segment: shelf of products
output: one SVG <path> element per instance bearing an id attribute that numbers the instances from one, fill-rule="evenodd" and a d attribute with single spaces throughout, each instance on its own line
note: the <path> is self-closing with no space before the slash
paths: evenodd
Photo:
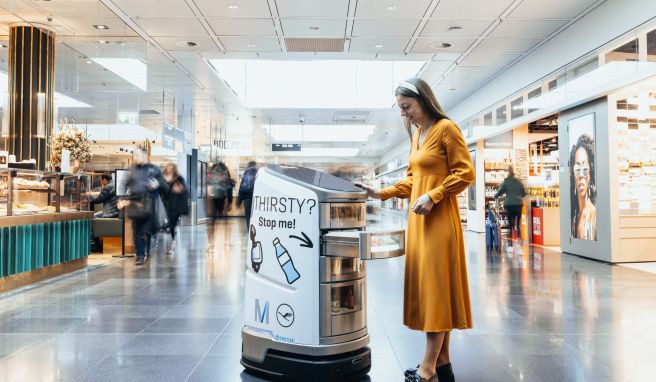
<path id="1" fill-rule="evenodd" d="M 530 186 L 526 189 L 528 196 L 530 196 L 534 204 L 534 207 L 559 207 L 560 201 L 560 190 L 558 186 L 549 187 L 535 186 Z"/>
<path id="2" fill-rule="evenodd" d="M 616 107 L 617 119 L 616 123 L 618 174 L 618 199 L 620 215 L 635 216 L 656 215 L 656 124 L 653 118 L 648 118 L 645 110 L 656 110 L 656 93 L 641 92 L 634 96 L 617 102 Z"/>
<path id="3" fill-rule="evenodd" d="M 494 196 L 506 177 L 508 176 L 508 170 L 512 163 L 510 159 L 511 150 L 496 150 L 495 153 L 502 154 L 498 157 L 489 157 L 485 159 L 484 166 L 484 191 L 486 203 L 493 200 Z"/>

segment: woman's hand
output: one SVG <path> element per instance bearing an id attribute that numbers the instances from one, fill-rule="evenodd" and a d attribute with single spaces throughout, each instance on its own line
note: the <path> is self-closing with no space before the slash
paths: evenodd
<path id="1" fill-rule="evenodd" d="M 180 194 L 184 192 L 184 188 L 179 182 L 175 182 L 172 187 L 172 191 L 175 193 Z"/>
<path id="2" fill-rule="evenodd" d="M 374 189 L 373 187 L 359 183 L 354 183 L 355 186 L 367 191 L 369 197 L 376 199 L 381 199 L 381 193 L 379 189 Z"/>
<path id="3" fill-rule="evenodd" d="M 412 208 L 413 212 L 420 215 L 425 215 L 429 213 L 432 209 L 434 205 L 433 201 L 431 199 L 427 194 L 422 194 L 416 201 Z"/>

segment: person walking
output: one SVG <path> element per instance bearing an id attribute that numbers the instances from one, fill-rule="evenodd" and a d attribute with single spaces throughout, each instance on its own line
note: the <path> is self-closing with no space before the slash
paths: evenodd
<path id="1" fill-rule="evenodd" d="M 122 200 L 118 202 L 118 208 L 127 208 L 127 215 L 133 222 L 133 227 L 134 243 L 136 251 L 136 265 L 143 265 L 147 258 L 149 250 L 155 211 L 155 204 L 160 193 L 164 193 L 168 191 L 168 186 L 166 182 L 163 178 L 160 169 L 156 166 L 150 163 L 147 152 L 141 148 L 136 148 L 133 153 L 133 166 L 127 182 L 127 196 Z"/>
<path id="2" fill-rule="evenodd" d="M 244 207 L 246 220 L 247 224 L 246 226 L 248 232 L 250 225 L 250 221 L 252 206 L 252 202 L 254 187 L 255 180 L 258 170 L 256 161 L 250 161 L 247 166 L 247 169 L 245 170 L 240 183 L 237 204 L 239 208 L 243 201 Z"/>
<path id="3" fill-rule="evenodd" d="M 208 186 L 208 205 L 207 212 L 209 220 L 207 223 L 207 231 L 208 243 L 207 254 L 214 254 L 214 245 L 215 227 L 216 221 L 224 216 L 231 208 L 233 198 L 233 194 L 234 181 L 231 177 L 229 170 L 223 162 L 219 162 L 213 165 L 207 176 Z"/>
<path id="4" fill-rule="evenodd" d="M 115 184 L 110 174 L 101 174 L 101 183 L 102 189 L 98 196 L 90 201 L 91 205 L 103 203 L 103 210 L 95 214 L 94 217 L 109 218 L 115 218 L 119 216 L 119 210 L 117 206 L 118 198 L 116 195 Z"/>
<path id="5" fill-rule="evenodd" d="M 521 216 L 523 203 L 523 199 L 526 195 L 525 189 L 521 182 L 515 176 L 514 170 L 511 165 L 508 169 L 508 175 L 493 198 L 497 199 L 504 195 L 505 195 L 503 202 L 507 215 L 512 237 L 513 230 L 516 230 L 518 240 L 521 240 Z"/>
<path id="6" fill-rule="evenodd" d="M 419 78 L 410 78 L 398 86 L 395 93 L 399 109 L 405 120 L 406 129 L 411 138 L 411 148 L 406 178 L 389 187 L 379 190 L 366 185 L 358 185 L 367 191 L 370 197 L 385 200 L 393 197 L 410 198 L 411 210 L 408 217 L 404 286 L 404 324 L 411 329 L 426 332 L 426 345 L 423 359 L 416 369 L 412 368 L 405 371 L 406 381 L 415 382 L 432 381 L 446 382 L 455 381 L 449 357 L 450 334 L 453 329 L 467 329 L 472 327 L 472 319 L 462 230 L 456 196 L 474 182 L 475 172 L 468 149 L 458 126 L 447 117 L 428 84 Z M 412 127 L 418 127 L 413 134 Z"/>
<path id="7" fill-rule="evenodd" d="M 171 246 L 168 252 L 170 254 L 175 253 L 176 243 L 176 230 L 179 220 L 182 215 L 187 215 L 189 211 L 188 200 L 188 192 L 184 178 L 179 174 L 176 163 L 169 163 L 164 167 L 163 176 L 168 186 L 168 190 L 162 193 L 162 197 L 166 211 L 168 219 L 170 234 L 172 239 Z"/>

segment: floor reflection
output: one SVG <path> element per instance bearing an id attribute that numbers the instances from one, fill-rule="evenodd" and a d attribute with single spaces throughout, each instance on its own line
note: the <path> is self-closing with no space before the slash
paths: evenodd
<path id="1" fill-rule="evenodd" d="M 134 259 L 118 260 L 22 291 L 0 296 L 0 381 L 96 381 L 100 380 L 225 381 L 261 381 L 245 372 L 239 363 L 243 306 L 243 288 L 247 236 L 244 222 L 234 218 L 217 223 L 214 250 L 208 253 L 206 227 L 182 227 L 180 244 L 172 255 L 166 254 L 169 239 L 162 237 L 153 250 L 151 261 L 144 267 L 135 267 Z M 500 251 L 486 250 L 484 235 L 467 231 L 465 235 L 474 329 L 452 333 L 452 360 L 458 381 L 651 381 L 656 373 L 656 314 L 656 275 L 625 267 L 613 266 L 564 254 L 553 249 L 502 240 Z M 422 358 L 423 336 L 402 326 L 403 282 L 403 258 L 368 263 L 368 315 L 373 361 L 369 381 L 401 381 L 404 369 L 415 365 Z M 399 214 L 368 215 L 368 226 L 404 226 L 405 218 Z"/>

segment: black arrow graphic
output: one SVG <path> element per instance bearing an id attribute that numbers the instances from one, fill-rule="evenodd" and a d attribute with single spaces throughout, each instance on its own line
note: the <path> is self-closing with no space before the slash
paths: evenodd
<path id="1" fill-rule="evenodd" d="M 299 245 L 302 247 L 313 248 L 313 244 L 310 238 L 303 232 L 301 232 L 303 238 L 299 237 L 300 236 L 290 235 L 289 238 L 292 239 L 297 239 L 301 241 L 303 243 Z"/>

